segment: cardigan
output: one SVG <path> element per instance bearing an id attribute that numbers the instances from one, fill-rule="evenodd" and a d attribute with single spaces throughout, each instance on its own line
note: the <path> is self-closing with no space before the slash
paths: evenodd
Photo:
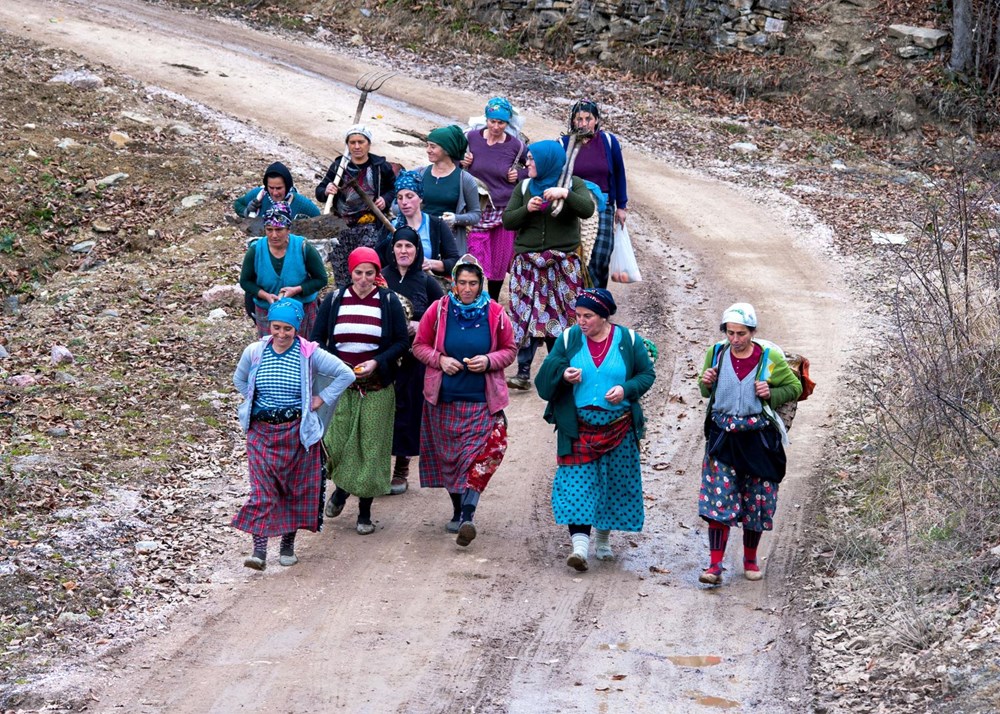
<path id="1" fill-rule="evenodd" d="M 392 384 L 397 374 L 399 361 L 409 346 L 409 338 L 406 326 L 406 320 L 402 305 L 394 292 L 385 288 L 377 288 L 381 305 L 381 333 L 378 352 L 374 358 L 378 366 L 376 371 L 382 386 L 388 386 Z M 334 329 L 342 302 L 342 298 L 348 287 L 346 286 L 326 295 L 320 306 L 310 339 L 319 344 L 332 354 L 339 356 L 335 344 Z"/>
<path id="2" fill-rule="evenodd" d="M 557 435 L 557 455 L 562 456 L 572 454 L 572 441 L 579 438 L 578 420 L 572 385 L 563 379 L 563 373 L 570 365 L 570 360 L 583 346 L 583 334 L 579 327 L 574 325 L 561 337 L 556 339 L 555 345 L 544 361 L 535 378 L 535 385 L 540 397 L 548 402 L 543 417 L 545 421 L 553 425 Z M 637 440 L 645 437 L 645 417 L 639 400 L 651 387 L 655 379 L 655 370 L 643 341 L 633 330 L 625 330 L 618 344 L 618 349 L 626 367 L 626 380 L 622 385 L 625 397 L 630 403 L 633 430 Z"/>
<path id="3" fill-rule="evenodd" d="M 627 188 L 623 158 L 619 139 L 613 134 L 600 129 L 593 140 L 598 140 L 603 136 L 605 141 L 606 153 L 608 164 L 609 187 L 608 204 L 615 208 L 626 209 L 628 201 Z M 568 147 L 569 135 L 560 137 L 564 148 Z"/>
<path id="4" fill-rule="evenodd" d="M 509 404 L 509 395 L 503 370 L 515 361 L 517 354 L 517 348 L 514 342 L 512 325 L 504 307 L 491 299 L 488 305 L 488 319 L 490 334 L 490 350 L 486 355 L 490 365 L 486 373 L 486 401 L 489 412 L 495 415 Z M 428 404 L 437 405 L 444 376 L 440 365 L 440 357 L 446 353 L 444 346 L 450 299 L 449 295 L 445 295 L 427 310 L 420 322 L 412 349 L 414 356 L 427 366 L 423 393 Z"/>
<path id="5" fill-rule="evenodd" d="M 594 201 L 589 190 L 581 178 L 573 177 L 571 189 L 558 216 L 551 216 L 551 206 L 542 211 L 529 212 L 526 205 L 530 199 L 524 182 L 514 191 L 502 217 L 504 229 L 517 231 L 514 247 L 514 253 L 537 252 L 552 250 L 570 253 L 580 245 L 580 219 L 590 218 L 595 210 Z"/>

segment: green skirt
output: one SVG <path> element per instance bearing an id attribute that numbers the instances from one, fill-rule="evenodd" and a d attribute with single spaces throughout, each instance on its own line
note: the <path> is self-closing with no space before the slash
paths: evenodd
<path id="1" fill-rule="evenodd" d="M 348 389 L 342 394 L 323 440 L 329 455 L 328 472 L 335 485 L 358 497 L 367 498 L 388 494 L 390 490 L 392 434 L 395 410 L 395 391 L 390 387 L 362 394 L 355 389 Z"/>

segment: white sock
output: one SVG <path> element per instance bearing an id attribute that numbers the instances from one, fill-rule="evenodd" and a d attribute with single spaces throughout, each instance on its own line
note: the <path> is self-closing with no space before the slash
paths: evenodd
<path id="1" fill-rule="evenodd" d="M 598 559 L 608 559 L 613 558 L 613 553 L 610 544 L 610 530 L 603 530 L 597 529 L 595 540 L 595 554 Z"/>
<path id="2" fill-rule="evenodd" d="M 590 536 L 582 533 L 572 534 L 573 553 L 585 559 L 588 557 Z"/>

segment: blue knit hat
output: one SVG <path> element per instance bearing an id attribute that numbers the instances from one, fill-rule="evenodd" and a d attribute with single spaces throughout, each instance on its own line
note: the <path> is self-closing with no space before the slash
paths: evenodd
<path id="1" fill-rule="evenodd" d="M 271 322 L 282 322 L 291 325 L 297 332 L 304 317 L 304 309 L 299 301 L 289 298 L 283 298 L 271 304 L 268 310 L 268 320 Z"/>

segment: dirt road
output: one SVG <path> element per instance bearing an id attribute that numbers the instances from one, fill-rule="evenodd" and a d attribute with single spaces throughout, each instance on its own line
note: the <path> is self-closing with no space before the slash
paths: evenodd
<path id="1" fill-rule="evenodd" d="M 165 632 L 127 652 L 106 655 L 107 673 L 88 668 L 96 698 L 92 710 L 151 712 L 457 712 L 603 712 L 796 711 L 804 708 L 805 650 L 787 606 L 791 566 L 808 506 L 813 469 L 822 459 L 825 419 L 855 322 L 844 282 L 817 240 L 799 236 L 775 206 L 705 177 L 672 169 L 660 159 L 629 149 L 630 226 L 642 253 L 646 283 L 613 288 L 622 307 L 621 321 L 652 335 L 660 348 L 657 385 L 644 404 L 653 420 L 644 461 L 648 510 L 644 532 L 612 536 L 619 558 L 580 575 L 564 566 L 569 537 L 551 521 L 548 492 L 554 461 L 554 439 L 541 419 L 543 403 L 531 394 L 512 395 L 509 456 L 479 508 L 480 536 L 469 549 L 459 549 L 442 529 L 450 509 L 443 493 L 414 491 L 375 502 L 377 533 L 364 539 L 354 534 L 350 516 L 329 522 L 324 533 L 300 538 L 300 566 L 254 575 L 240 567 L 241 551 L 220 563 L 211 597 L 197 608 L 173 618 Z M 317 45 L 252 32 L 235 24 L 127 0 L 27 1 L 0 5 L 0 18 L 9 32 L 74 51 L 271 133 L 322 164 L 337 150 L 356 103 L 353 79 L 370 68 Z M 761 333 L 809 355 L 821 388 L 796 422 L 775 530 L 761 542 L 768 576 L 760 584 L 742 580 L 738 535 L 729 551 L 727 585 L 711 591 L 696 584 L 707 557 L 705 529 L 696 514 L 703 412 L 692 376 L 709 341 L 716 339 L 720 309 L 739 298 L 754 302 L 762 321 Z M 376 133 L 374 150 L 410 166 L 425 160 L 421 144 L 405 131 L 424 131 L 446 119 L 460 121 L 481 111 L 483 99 L 400 76 L 371 98 L 365 117 Z M 561 126 L 550 118 L 527 116 L 531 136 L 556 136 Z M 280 86 L 280 102 L 258 100 Z"/>

